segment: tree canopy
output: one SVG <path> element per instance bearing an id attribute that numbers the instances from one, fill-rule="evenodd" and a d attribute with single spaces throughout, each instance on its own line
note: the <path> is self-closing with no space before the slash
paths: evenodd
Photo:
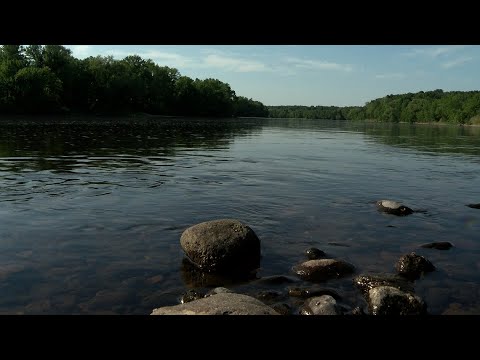
<path id="1" fill-rule="evenodd" d="M 440 89 L 432 91 L 394 95 L 390 95 L 370 101 L 362 107 L 308 106 L 268 106 L 269 116 L 277 118 L 301 118 L 347 120 L 370 120 L 384 122 L 407 122 L 412 123 L 416 122 L 474 124 L 480 124 L 480 91 L 457 91 L 445 92 Z"/>
<path id="2" fill-rule="evenodd" d="M 237 96 L 228 83 L 215 79 L 193 79 L 181 75 L 177 69 L 165 66 L 159 66 L 149 59 L 145 60 L 138 55 L 128 56 L 121 60 L 117 60 L 110 56 L 89 57 L 82 60 L 73 57 L 70 50 L 60 45 L 2 45 L 0 49 L 0 113 L 32 114 L 57 113 L 126 114 L 144 113 L 159 115 L 175 115 L 220 117 L 243 116 L 268 116 L 268 109 L 260 102 L 241 96 Z"/>

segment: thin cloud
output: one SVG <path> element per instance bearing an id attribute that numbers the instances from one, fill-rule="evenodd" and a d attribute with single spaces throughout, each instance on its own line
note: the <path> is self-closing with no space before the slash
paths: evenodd
<path id="1" fill-rule="evenodd" d="M 463 49 L 467 46 L 464 45 L 453 45 L 449 46 L 431 47 L 414 49 L 404 54 L 404 55 L 413 57 L 418 56 L 427 56 L 433 58 L 437 58 L 437 57 L 451 54 Z"/>
<path id="2" fill-rule="evenodd" d="M 155 50 L 146 51 L 142 52 L 134 51 L 129 51 L 114 49 L 105 51 L 105 55 L 110 55 L 116 58 L 124 58 L 131 55 L 137 55 L 145 59 L 150 59 L 156 63 L 160 65 L 164 65 L 172 67 L 178 66 L 181 67 L 189 67 L 195 64 L 193 60 L 185 56 L 175 53 L 164 52 Z"/>
<path id="3" fill-rule="evenodd" d="M 264 63 L 257 61 L 236 58 L 222 55 L 214 54 L 210 54 L 204 59 L 203 64 L 207 67 L 211 67 L 218 68 L 235 72 L 254 72 L 269 71 L 269 70 Z"/>
<path id="4" fill-rule="evenodd" d="M 401 73 L 387 73 L 385 74 L 379 74 L 375 75 L 375 78 L 380 79 L 401 79 L 405 77 L 405 75 Z"/>
<path id="5" fill-rule="evenodd" d="M 349 72 L 353 70 L 352 66 L 348 64 L 343 64 L 332 62 L 323 61 L 317 60 L 312 60 L 296 58 L 288 58 L 284 60 L 289 63 L 298 68 L 301 68 L 315 70 L 333 70 Z"/>
<path id="6" fill-rule="evenodd" d="M 89 45 L 71 45 L 73 46 L 69 46 L 69 47 L 72 52 L 72 56 L 76 58 L 83 59 L 88 57 L 92 55 L 92 47 Z"/>
<path id="7" fill-rule="evenodd" d="M 472 60 L 474 58 L 470 57 L 461 57 L 444 63 L 441 65 L 444 69 L 448 69 L 462 65 L 467 62 Z"/>

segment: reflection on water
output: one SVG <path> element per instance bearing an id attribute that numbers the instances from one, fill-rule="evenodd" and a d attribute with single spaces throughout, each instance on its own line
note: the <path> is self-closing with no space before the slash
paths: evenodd
<path id="1" fill-rule="evenodd" d="M 395 263 L 401 255 L 413 251 L 428 258 L 438 269 L 415 283 L 416 292 L 426 300 L 430 313 L 457 312 L 480 313 L 479 243 L 480 211 L 464 205 L 480 202 L 479 178 L 480 128 L 398 124 L 375 124 L 289 119 L 196 119 L 108 120 L 80 119 L 47 120 L 13 120 L 0 122 L 0 270 L 0 313 L 7 314 L 149 314 L 154 307 L 176 304 L 182 293 L 192 287 L 210 287 L 221 283 L 248 293 L 263 290 L 285 291 L 290 284 L 275 284 L 264 290 L 255 279 L 222 280 L 202 277 L 185 268 L 179 238 L 184 229 L 198 222 L 221 218 L 237 218 L 252 227 L 262 241 L 262 262 L 256 278 L 280 274 L 291 275 L 290 268 L 304 259 L 303 250 L 314 246 L 356 265 L 358 272 L 393 272 Z M 427 210 L 402 218 L 377 213 L 373 201 L 386 198 L 401 201 L 413 208 Z M 332 280 L 327 286 L 335 289 L 351 304 L 362 300 L 358 291 L 352 287 L 350 278 Z M 447 251 L 419 248 L 421 244 L 432 241 L 449 241 L 455 246 Z M 309 285 L 298 280 L 298 286 Z"/>

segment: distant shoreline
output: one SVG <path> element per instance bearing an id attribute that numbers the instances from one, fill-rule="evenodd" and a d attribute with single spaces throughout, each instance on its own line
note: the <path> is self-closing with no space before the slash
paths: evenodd
<path id="1" fill-rule="evenodd" d="M 150 119 L 148 120 L 159 119 L 209 119 L 213 120 L 218 119 L 259 119 L 282 120 L 300 120 L 323 121 L 336 121 L 356 123 L 383 124 L 398 124 L 421 125 L 455 126 L 460 127 L 480 127 L 480 124 L 464 124 L 456 123 L 434 122 L 389 122 L 370 120 L 348 120 L 326 119 L 292 118 L 249 117 L 244 116 L 232 117 L 195 116 L 173 115 L 158 115 L 145 113 L 127 114 L 91 114 L 72 113 L 68 114 L 0 114 L 0 122 L 12 120 L 34 120 L 38 121 L 66 119 L 72 120 L 89 119 L 107 120 L 116 119 L 126 120 L 130 119 L 135 120 Z"/>

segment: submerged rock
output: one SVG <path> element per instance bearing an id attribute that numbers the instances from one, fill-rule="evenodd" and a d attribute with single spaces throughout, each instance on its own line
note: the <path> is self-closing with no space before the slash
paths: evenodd
<path id="1" fill-rule="evenodd" d="M 480 203 L 476 204 L 469 204 L 465 206 L 467 206 L 471 208 L 480 209 Z"/>
<path id="2" fill-rule="evenodd" d="M 288 291 L 289 296 L 293 297 L 297 297 L 306 299 L 312 297 L 317 296 L 327 295 L 331 296 L 337 300 L 341 300 L 341 297 L 335 290 L 327 288 L 319 287 L 311 287 L 307 288 L 295 287 L 293 288 L 289 288 Z"/>
<path id="3" fill-rule="evenodd" d="M 396 269 L 400 275 L 412 280 L 416 280 L 420 277 L 422 273 L 434 271 L 435 269 L 434 265 L 428 260 L 424 257 L 416 254 L 414 252 L 404 255 L 400 258 L 396 265 Z"/>
<path id="4" fill-rule="evenodd" d="M 252 297 L 245 295 L 233 293 L 221 293 L 210 296 L 183 304 L 173 306 L 169 306 L 157 308 L 152 311 L 151 315 L 280 315 L 275 310 Z"/>
<path id="5" fill-rule="evenodd" d="M 185 285 L 191 288 L 214 287 L 229 286 L 251 280 L 256 279 L 256 273 L 253 271 L 248 272 L 226 273 L 205 272 L 200 270 L 186 258 L 183 258 L 180 270 L 182 279 Z"/>
<path id="6" fill-rule="evenodd" d="M 321 258 L 325 256 L 325 252 L 317 248 L 313 247 L 308 249 L 305 252 L 306 257 L 310 260 L 320 259 Z"/>
<path id="7" fill-rule="evenodd" d="M 388 200 L 380 200 L 376 202 L 377 209 L 382 212 L 399 216 L 405 216 L 413 213 L 414 211 L 410 208 L 400 203 L 394 201 Z"/>
<path id="8" fill-rule="evenodd" d="M 275 275 L 271 276 L 263 277 L 255 281 L 256 285 L 257 284 L 278 285 L 286 283 L 293 283 L 299 280 L 297 280 L 291 277 L 282 275 Z"/>
<path id="9" fill-rule="evenodd" d="M 323 281 L 334 278 L 338 278 L 353 273 L 355 268 L 352 264 L 341 260 L 331 259 L 319 259 L 315 260 L 309 260 L 293 267 L 292 269 L 295 274 L 304 280 L 316 282 L 317 281 Z"/>
<path id="10" fill-rule="evenodd" d="M 343 309 L 338 305 L 336 301 L 332 296 L 326 295 L 322 295 L 322 296 L 310 298 L 311 299 L 306 300 L 304 305 L 300 311 L 301 315 L 339 315 L 343 314 Z"/>
<path id="11" fill-rule="evenodd" d="M 381 273 L 382 274 L 363 274 L 358 276 L 353 279 L 354 285 L 356 285 L 364 294 L 368 294 L 370 290 L 376 287 L 383 286 L 388 286 L 393 287 L 405 292 L 409 292 L 413 293 L 414 289 L 413 285 L 404 278 L 398 275 Z"/>
<path id="12" fill-rule="evenodd" d="M 439 250 L 447 250 L 454 246 L 449 242 L 433 242 L 431 243 L 430 243 L 419 245 L 423 248 L 431 248 Z"/>
<path id="13" fill-rule="evenodd" d="M 182 248 L 190 261 L 200 269 L 207 272 L 237 272 L 255 269 L 259 267 L 260 261 L 260 240 L 251 228 L 237 220 L 231 219 L 221 219 L 201 223 L 193 226 L 185 230 L 181 235 L 180 242 Z"/>
<path id="14" fill-rule="evenodd" d="M 276 303 L 271 306 L 276 312 L 277 312 L 282 315 L 291 315 L 292 311 L 292 309 L 290 305 L 286 303 Z"/>
<path id="15" fill-rule="evenodd" d="M 258 299 L 265 303 L 273 303 L 279 301 L 277 300 L 283 296 L 281 292 L 273 290 L 264 290 L 259 292 L 254 296 Z"/>
<path id="16" fill-rule="evenodd" d="M 396 288 L 389 286 L 380 286 L 369 290 L 368 296 L 369 308 L 371 315 L 419 315 L 426 314 L 426 305 L 421 298 L 413 294 L 404 292 Z"/>

